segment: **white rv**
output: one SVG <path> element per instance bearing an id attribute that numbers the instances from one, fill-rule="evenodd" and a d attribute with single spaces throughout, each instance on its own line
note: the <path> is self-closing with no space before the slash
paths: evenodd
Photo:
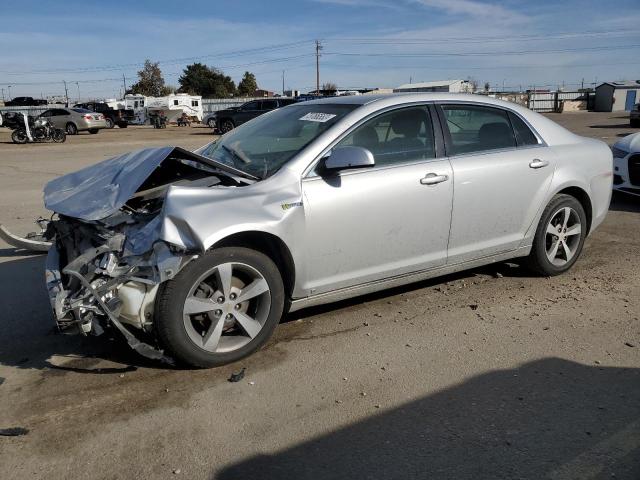
<path id="1" fill-rule="evenodd" d="M 168 122 L 175 122 L 184 112 L 193 120 L 202 121 L 203 116 L 202 97 L 189 95 L 184 93 L 179 93 L 161 97 L 146 97 L 146 107 L 149 114 L 155 114 L 163 112 L 166 117 Z"/>
<path id="2" fill-rule="evenodd" d="M 134 111 L 135 119 L 129 123 L 140 125 L 144 125 L 147 119 L 146 110 L 145 103 L 146 105 L 146 97 L 143 95 L 131 94 L 127 94 L 123 100 L 125 109 L 130 109 Z"/>

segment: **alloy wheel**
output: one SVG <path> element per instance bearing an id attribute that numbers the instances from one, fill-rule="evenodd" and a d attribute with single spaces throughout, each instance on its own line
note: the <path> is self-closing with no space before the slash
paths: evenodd
<path id="1" fill-rule="evenodd" d="M 575 255 L 578 249 L 580 244 L 582 228 L 579 215 L 572 207 L 562 207 L 552 215 L 550 220 L 546 228 L 545 243 L 545 248 L 548 261 L 556 266 L 562 266 L 570 262 Z"/>
<path id="2" fill-rule="evenodd" d="M 240 263 L 231 262 L 218 265 L 201 275 L 192 286 L 185 301 L 183 311 L 183 323 L 190 340 L 198 347 L 208 352 L 215 353 L 230 352 L 243 347 L 258 335 L 266 323 L 271 308 L 271 294 L 268 283 L 260 272 L 251 266 Z"/>

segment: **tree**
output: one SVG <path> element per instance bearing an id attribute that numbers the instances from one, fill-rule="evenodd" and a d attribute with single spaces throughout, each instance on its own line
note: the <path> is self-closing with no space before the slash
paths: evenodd
<path id="1" fill-rule="evenodd" d="M 485 82 L 484 86 L 484 90 L 485 92 L 489 92 L 490 90 L 490 84 L 489 82 Z"/>
<path id="2" fill-rule="evenodd" d="M 140 94 L 147 96 L 165 96 L 165 88 L 164 79 L 161 71 L 159 67 L 159 62 L 152 62 L 148 59 L 147 59 L 142 70 L 138 72 L 138 82 L 131 86 L 129 93 Z"/>
<path id="3" fill-rule="evenodd" d="M 172 94 L 176 92 L 177 89 L 178 88 L 172 85 L 166 85 L 162 87 L 160 96 L 167 96 Z"/>
<path id="4" fill-rule="evenodd" d="M 321 90 L 334 92 L 338 90 L 338 88 L 336 84 L 331 82 L 326 82 L 321 85 Z"/>
<path id="5" fill-rule="evenodd" d="M 243 76 L 242 80 L 238 83 L 237 92 L 238 96 L 253 96 L 255 92 L 258 88 L 258 85 L 254 74 L 246 71 Z"/>
<path id="6" fill-rule="evenodd" d="M 194 63 L 186 67 L 179 79 L 180 87 L 180 91 L 186 93 L 193 95 L 200 95 L 206 98 L 225 98 L 233 96 L 236 92 L 236 86 L 232 79 L 219 70 L 200 63 Z"/>

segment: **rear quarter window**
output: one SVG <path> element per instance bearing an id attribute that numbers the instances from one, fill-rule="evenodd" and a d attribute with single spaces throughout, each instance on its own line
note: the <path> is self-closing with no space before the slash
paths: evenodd
<path id="1" fill-rule="evenodd" d="M 517 144 L 519 146 L 527 146 L 538 145 L 539 141 L 535 135 L 522 119 L 517 115 L 509 111 L 509 117 L 515 133 Z"/>

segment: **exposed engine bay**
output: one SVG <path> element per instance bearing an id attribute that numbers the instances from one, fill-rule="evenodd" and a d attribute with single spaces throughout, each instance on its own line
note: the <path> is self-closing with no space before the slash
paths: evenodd
<path id="1" fill-rule="evenodd" d="M 168 191 L 174 186 L 210 188 L 234 188 L 252 184 L 255 180 L 231 167 L 179 148 L 166 147 L 143 150 L 119 156 L 48 182 L 44 194 L 45 207 L 56 212 L 50 221 L 41 222 L 44 231 L 37 238 L 41 248 L 51 242 L 47 260 L 46 279 L 49 296 L 59 330 L 63 332 L 99 335 L 110 325 L 118 329 L 137 352 L 149 358 L 171 361 L 152 345 L 143 342 L 127 328 L 134 327 L 137 333 L 151 331 L 155 297 L 160 284 L 172 278 L 189 262 L 202 253 L 196 249 L 169 243 L 161 239 L 163 204 Z M 17 246 L 27 248 L 34 240 L 15 238 L 3 229 L 2 238 Z"/>

